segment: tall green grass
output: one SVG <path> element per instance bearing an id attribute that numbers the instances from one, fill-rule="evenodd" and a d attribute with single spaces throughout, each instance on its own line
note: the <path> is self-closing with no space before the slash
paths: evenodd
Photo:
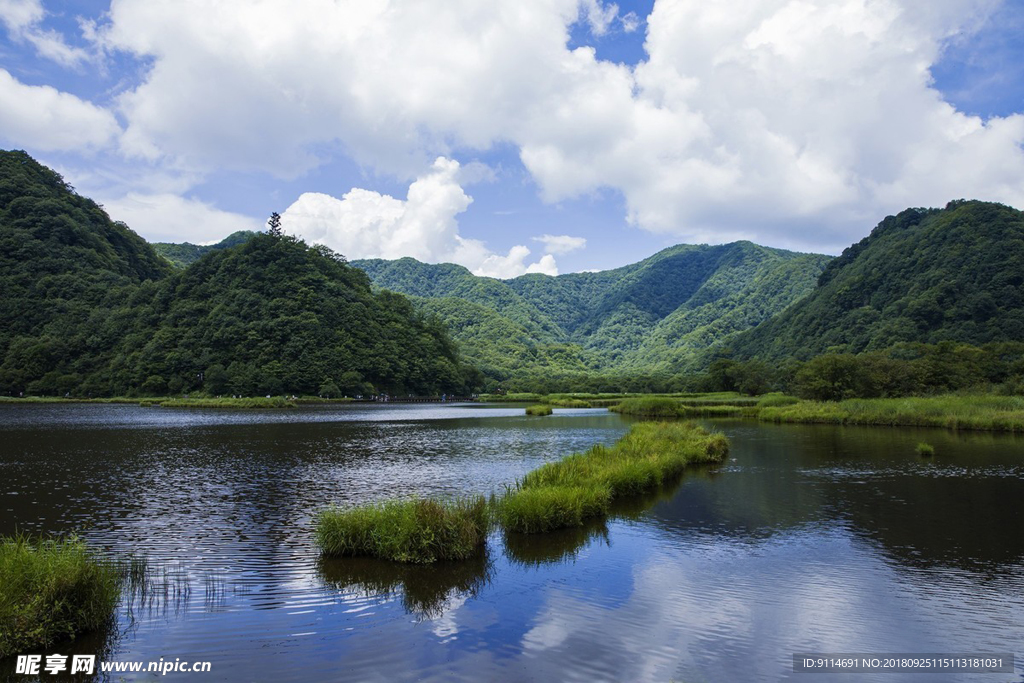
<path id="1" fill-rule="evenodd" d="M 316 541 L 325 557 L 366 556 L 408 563 L 429 563 L 445 560 L 460 560 L 468 558 L 485 542 L 489 527 L 489 513 L 485 499 L 477 497 L 444 501 L 427 499 L 392 501 L 349 509 L 331 508 L 320 513 L 316 523 Z"/>
<path id="2" fill-rule="evenodd" d="M 586 519 L 607 515 L 612 501 L 618 498 L 643 494 L 678 476 L 691 464 L 720 462 L 728 452 L 728 441 L 723 435 L 711 433 L 692 423 L 643 423 L 635 425 L 612 447 L 598 445 L 581 454 L 575 454 L 532 470 L 495 504 L 496 519 L 507 532 L 538 533 L 582 524 Z"/>
<path id="3" fill-rule="evenodd" d="M 0 539 L 0 658 L 29 650 L 46 648 L 72 638 L 81 633 L 99 628 L 110 621 L 119 598 L 122 578 L 117 568 L 95 556 L 80 539 L 73 537 L 35 541 L 23 536 Z"/>
<path id="4" fill-rule="evenodd" d="M 545 405 L 539 404 L 537 405 L 533 405 L 526 407 L 525 414 L 529 416 L 550 416 L 553 412 L 551 405 Z"/>
<path id="5" fill-rule="evenodd" d="M 945 395 L 947 396 L 880 399 L 849 399 L 837 403 L 805 401 L 789 406 L 763 408 L 759 415 L 761 420 L 783 423 L 827 423 L 832 424 L 941 427 L 952 429 L 1024 432 L 1024 397 L 985 395 Z"/>
<path id="6" fill-rule="evenodd" d="M 685 414 L 678 400 L 669 397 L 649 396 L 641 397 L 627 398 L 615 405 L 609 407 L 610 411 L 628 415 L 647 417 L 680 417 Z"/>

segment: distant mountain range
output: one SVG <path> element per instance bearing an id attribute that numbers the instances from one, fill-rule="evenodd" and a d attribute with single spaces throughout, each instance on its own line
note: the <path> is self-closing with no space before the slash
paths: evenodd
<path id="1" fill-rule="evenodd" d="M 457 264 L 425 264 L 410 258 L 344 262 L 326 248 L 259 233 L 235 233 L 216 245 L 149 244 L 23 152 L 0 152 L 0 392 L 100 394 L 215 389 L 237 393 L 398 390 L 462 390 L 481 385 L 481 370 L 490 389 L 519 377 L 569 389 L 580 377 L 672 377 L 702 371 L 716 357 L 778 361 L 807 358 L 831 351 L 859 353 L 911 342 L 981 344 L 1024 339 L 1024 212 L 1000 204 L 958 200 L 941 209 L 910 209 L 884 219 L 871 234 L 836 257 L 797 253 L 740 242 L 722 245 L 677 245 L 632 265 L 606 271 L 555 276 L 532 274 L 506 280 L 475 276 Z"/>
<path id="2" fill-rule="evenodd" d="M 420 308 L 443 319 L 468 359 L 490 376 L 504 377 L 527 368 L 547 372 L 669 372 L 693 367 L 707 346 L 720 343 L 767 320 L 810 292 L 831 257 L 766 248 L 745 241 L 715 246 L 680 245 L 666 249 L 638 263 L 607 271 L 550 276 L 531 274 L 505 280 L 474 276 L 462 266 L 448 264 L 429 265 L 412 259 L 352 261 L 369 274 L 375 286 L 412 296 Z"/>

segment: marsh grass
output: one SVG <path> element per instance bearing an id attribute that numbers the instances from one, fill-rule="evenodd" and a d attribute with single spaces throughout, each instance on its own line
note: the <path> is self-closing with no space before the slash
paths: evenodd
<path id="1" fill-rule="evenodd" d="M 496 518 L 500 525 L 508 531 L 527 534 L 540 533 L 562 528 L 580 526 L 586 519 L 606 515 L 612 498 L 609 487 L 592 484 L 585 485 L 563 485 L 541 486 L 520 489 L 500 499 L 496 507 Z"/>
<path id="2" fill-rule="evenodd" d="M 407 563 L 429 563 L 447 560 L 461 560 L 472 556 L 485 541 L 489 530 L 489 512 L 485 498 L 479 497 L 449 500 L 415 499 L 386 502 L 348 509 L 331 508 L 322 512 L 316 521 L 316 541 L 325 557 L 366 556 Z"/>
<path id="3" fill-rule="evenodd" d="M 525 414 L 529 416 L 550 416 L 554 411 L 550 405 L 538 404 L 526 407 Z"/>
<path id="4" fill-rule="evenodd" d="M 628 415 L 647 417 L 682 417 L 685 413 L 679 400 L 667 397 L 655 396 L 637 397 L 625 399 L 615 405 L 609 407 L 610 411 Z"/>
<path id="5" fill-rule="evenodd" d="M 952 429 L 1024 432 L 1024 397 L 985 395 L 946 395 L 933 397 L 874 399 L 849 399 L 837 403 L 805 401 L 788 406 L 763 408 L 759 415 L 761 420 L 785 423 L 828 423 L 832 424 L 941 427 Z"/>
<path id="6" fill-rule="evenodd" d="M 73 638 L 82 633 L 100 628 L 110 623 L 120 596 L 123 574 L 117 567 L 100 559 L 89 550 L 83 541 L 74 536 L 36 541 L 24 536 L 0 539 L 0 658 L 33 649 L 42 649 Z"/>
<path id="7" fill-rule="evenodd" d="M 635 425 L 613 447 L 598 445 L 581 454 L 574 454 L 531 471 L 502 497 L 495 502 L 495 518 L 506 531 L 517 533 L 538 533 L 580 525 L 589 518 L 607 516 L 613 500 L 645 494 L 655 490 L 665 482 L 679 476 L 691 464 L 720 462 L 728 452 L 728 442 L 724 435 L 711 433 L 692 423 L 643 423 Z"/>
<path id="8" fill-rule="evenodd" d="M 930 457 L 934 455 L 935 451 L 934 446 L 926 442 L 920 442 L 915 446 L 915 451 L 919 456 L 926 457 Z"/>
<path id="9" fill-rule="evenodd" d="M 566 397 L 546 397 L 544 402 L 549 405 L 557 407 L 570 408 L 589 408 L 593 407 L 591 401 L 578 398 Z"/>
<path id="10" fill-rule="evenodd" d="M 756 405 L 759 408 L 776 407 L 792 405 L 799 403 L 802 399 L 777 392 L 765 394 L 758 398 Z"/>

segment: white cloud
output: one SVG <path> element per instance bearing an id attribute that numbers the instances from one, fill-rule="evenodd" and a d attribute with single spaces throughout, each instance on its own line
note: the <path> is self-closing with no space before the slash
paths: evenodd
<path id="1" fill-rule="evenodd" d="M 535 241 L 542 242 L 545 246 L 545 253 L 550 254 L 560 255 L 585 248 L 587 241 L 585 238 L 566 235 L 553 235 L 545 234 L 540 236 L 531 238 Z"/>
<path id="2" fill-rule="evenodd" d="M 631 11 L 621 17 L 624 32 L 631 33 L 635 31 L 639 28 L 641 21 L 639 17 L 636 13 Z"/>
<path id="3" fill-rule="evenodd" d="M 104 49 L 125 49 L 153 63 L 143 82 L 119 97 L 119 108 L 129 124 L 121 145 L 126 153 L 188 170 L 260 169 L 291 178 L 342 152 L 375 169 L 412 179 L 434 156 L 513 144 L 547 201 L 557 201 L 609 187 L 623 193 L 630 223 L 687 240 L 717 242 L 743 237 L 781 246 L 821 249 L 842 247 L 882 216 L 909 206 L 940 205 L 951 198 L 974 197 L 1024 206 L 1024 115 L 984 120 L 958 112 L 932 87 L 929 69 L 939 58 L 944 40 L 975 25 L 998 5 L 997 0 L 710 0 L 657 0 L 645 26 L 648 59 L 634 68 L 600 61 L 592 48 L 567 49 L 569 28 L 584 19 L 597 36 L 618 19 L 626 30 L 640 22 L 597 0 L 533 0 L 484 6 L 470 0 L 398 0 L 385 4 L 324 0 L 255 4 L 241 0 L 196 0 L 185 13 L 174 0 L 121 0 L 111 6 L 110 21 L 97 33 Z M 387 203 L 355 194 L 351 204 Z"/>
<path id="4" fill-rule="evenodd" d="M 13 147 L 25 147 L 45 151 L 70 150 L 88 150 L 103 147 L 113 140 L 120 130 L 116 120 L 110 112 L 68 93 L 61 92 L 50 86 L 32 86 L 23 84 L 0 67 L 0 140 Z"/>
<path id="5" fill-rule="evenodd" d="M 11 32 L 22 31 L 42 20 L 45 14 L 40 0 L 0 0 L 0 19 Z"/>
<path id="6" fill-rule="evenodd" d="M 82 49 L 68 45 L 62 36 L 55 31 L 42 29 L 39 25 L 46 15 L 40 0 L 0 0 L 0 19 L 5 25 L 12 38 L 17 41 L 31 43 L 40 55 L 66 66 L 74 66 L 90 59 L 89 53 Z"/>
<path id="7" fill-rule="evenodd" d="M 410 184 L 406 200 L 355 187 L 340 199 L 321 193 L 303 193 L 281 216 L 284 231 L 314 243 L 322 243 L 352 259 L 369 258 L 393 259 L 408 256 L 430 263 L 451 262 L 464 265 L 478 275 L 507 278 L 530 272 L 557 274 L 557 265 L 553 257 L 547 255 L 534 264 L 525 263 L 531 251 L 523 245 L 513 246 L 505 256 L 491 252 L 482 241 L 461 237 L 456 219 L 472 202 L 459 183 L 461 169 L 458 162 L 441 157 L 436 160 L 429 171 Z"/>
<path id="8" fill-rule="evenodd" d="M 580 0 L 580 15 L 585 17 L 594 36 L 603 36 L 618 16 L 619 7 L 614 3 L 603 4 L 600 0 Z"/>
<path id="9" fill-rule="evenodd" d="M 263 230 L 265 226 L 259 220 L 218 209 L 205 202 L 171 193 L 143 194 L 132 192 L 120 198 L 103 200 L 103 206 L 113 220 L 123 221 L 133 230 L 150 241 L 203 243 L 211 241 L 211 236 L 216 237 L 215 242 L 234 232 L 242 230 Z"/>

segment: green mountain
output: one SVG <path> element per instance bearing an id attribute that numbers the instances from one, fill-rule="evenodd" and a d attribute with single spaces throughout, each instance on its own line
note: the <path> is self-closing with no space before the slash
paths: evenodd
<path id="1" fill-rule="evenodd" d="M 190 265 L 208 252 L 224 249 L 244 243 L 257 234 L 253 231 L 236 231 L 217 243 L 210 245 L 197 245 L 189 243 L 151 243 L 154 250 L 177 268 L 182 269 Z"/>
<path id="2" fill-rule="evenodd" d="M 693 366 L 704 349 L 761 323 L 812 290 L 830 257 L 766 248 L 745 241 L 724 245 L 678 245 L 637 263 L 609 271 L 551 276 L 532 274 L 504 281 L 472 275 L 467 269 L 451 264 L 428 265 L 412 259 L 356 261 L 352 263 L 368 272 L 375 286 L 411 295 L 421 309 L 444 320 L 468 357 L 493 379 L 501 381 L 514 376 L 585 373 L 636 374 L 670 373 Z"/>
<path id="3" fill-rule="evenodd" d="M 59 174 L 37 163 L 23 151 L 0 151 L 0 360 L 0 387 L 5 392 L 22 389 L 48 375 L 53 379 L 71 363 L 78 374 L 94 372 L 103 354 L 115 341 L 97 336 L 97 329 L 104 326 L 113 309 L 132 296 L 144 281 L 158 280 L 170 274 L 172 268 L 152 250 L 149 244 L 121 223 L 113 222 L 96 203 L 75 193 Z"/>
<path id="4" fill-rule="evenodd" d="M 400 294 L 372 291 L 367 276 L 324 247 L 310 247 L 293 238 L 259 233 L 233 247 L 211 250 L 183 270 L 176 271 L 143 240 L 121 223 L 113 223 L 97 204 L 76 194 L 59 176 L 21 152 L 0 153 L 0 393 L 100 395 L 161 394 L 205 390 L 215 394 L 414 392 L 465 392 L 478 377 L 460 361 L 456 347 L 441 324 L 425 318 Z"/>
<path id="5" fill-rule="evenodd" d="M 943 209 L 909 209 L 883 220 L 867 237 L 847 249 L 824 270 L 813 293 L 789 309 L 733 341 L 734 348 L 740 356 L 771 359 L 806 358 L 832 350 L 854 353 L 888 348 L 902 342 L 962 342 L 974 345 L 1024 339 L 1024 212 L 1000 204 L 961 200 L 951 202 Z"/>

